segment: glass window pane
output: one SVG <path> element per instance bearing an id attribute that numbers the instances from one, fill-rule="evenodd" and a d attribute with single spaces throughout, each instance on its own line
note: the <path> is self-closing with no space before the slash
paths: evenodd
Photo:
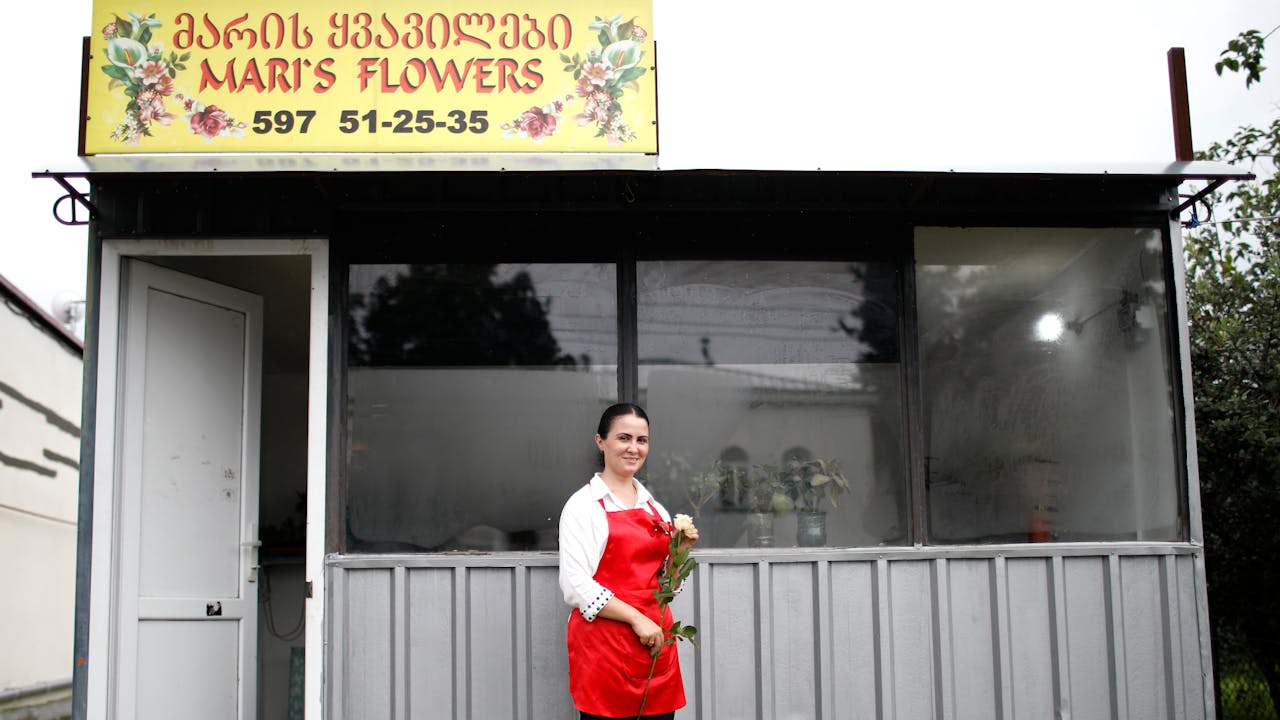
<path id="1" fill-rule="evenodd" d="M 651 451 L 643 476 L 670 510 L 697 515 L 702 547 L 743 547 L 766 542 L 781 548 L 800 545 L 859 546 L 906 540 L 905 465 L 902 438 L 902 395 L 899 359 L 899 285 L 892 263 L 836 262 L 680 262 L 644 262 L 637 265 L 640 400 L 651 418 Z M 805 499 L 825 512 L 825 537 L 799 531 Z M 832 496 L 821 493 L 844 482 L 849 488 Z"/>
<path id="2" fill-rule="evenodd" d="M 446 265 L 354 265 L 350 267 L 347 484 L 348 546 L 352 551 L 437 550 L 554 550 L 559 513 L 565 499 L 588 478 L 597 453 L 590 436 L 602 410 L 617 399 L 617 323 L 614 267 L 603 264 Z"/>
<path id="3" fill-rule="evenodd" d="M 1115 540 L 1174 540 L 1182 538 L 1164 272 L 1165 256 L 1160 232 L 1150 229 L 920 229 L 916 233 L 916 284 L 921 352 L 930 540 L 950 543 Z"/>

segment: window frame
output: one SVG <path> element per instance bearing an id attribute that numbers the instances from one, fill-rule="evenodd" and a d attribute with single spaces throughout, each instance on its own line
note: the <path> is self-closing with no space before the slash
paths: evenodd
<path id="1" fill-rule="evenodd" d="M 618 398 L 633 403 L 639 394 L 638 319 L 636 263 L 647 261 L 807 260 L 845 262 L 874 260 L 893 262 L 899 283 L 899 369 L 902 386 L 902 432 L 907 534 L 904 547 L 961 547 L 932 540 L 929 529 L 914 242 L 916 227 L 1062 228 L 1075 229 L 1138 228 L 1156 231 L 1160 235 L 1167 313 L 1163 330 L 1168 340 L 1175 476 L 1180 543 L 1190 538 L 1190 505 L 1188 490 L 1186 407 L 1183 386 L 1179 324 L 1182 306 L 1170 223 L 1163 213 L 1131 212 L 1084 218 L 1055 213 L 1051 216 L 1012 216 L 997 210 L 963 218 L 905 217 L 888 222 L 856 222 L 851 213 L 838 210 L 770 212 L 656 212 L 631 214 L 632 225 L 607 244 L 579 238 L 553 243 L 516 243 L 500 231 L 536 215 L 542 227 L 604 219 L 615 222 L 619 213 L 600 210 L 523 210 L 501 215 L 488 230 L 490 241 L 451 243 L 449 229 L 489 224 L 489 217 L 474 211 L 446 212 L 431 216 L 437 221 L 429 235 L 408 221 L 383 221 L 370 228 L 351 222 L 340 224 L 341 235 L 361 236 L 372 230 L 383 232 L 375 241 L 330 243 L 330 359 L 331 381 L 329 444 L 330 479 L 327 551 L 350 553 L 346 521 L 348 484 L 346 418 L 349 266 L 362 263 L 523 262 L 612 262 L 616 272 L 618 340 Z M 848 231 L 834 250 L 829 236 L 832 222 Z M 751 552 L 775 553 L 816 552 L 818 548 L 755 549 Z M 770 231 L 785 233 L 794 244 L 785 248 Z"/>

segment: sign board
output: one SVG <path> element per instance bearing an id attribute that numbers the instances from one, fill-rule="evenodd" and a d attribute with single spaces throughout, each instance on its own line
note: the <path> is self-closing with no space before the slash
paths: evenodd
<path id="1" fill-rule="evenodd" d="M 408 0 L 381 0 L 376 4 L 306 0 L 275 4 L 233 0 L 96 0 L 83 122 L 84 154 L 145 153 L 414 152 L 522 152 L 657 153 L 656 85 L 650 0 L 445 0 L 426 5 Z"/>

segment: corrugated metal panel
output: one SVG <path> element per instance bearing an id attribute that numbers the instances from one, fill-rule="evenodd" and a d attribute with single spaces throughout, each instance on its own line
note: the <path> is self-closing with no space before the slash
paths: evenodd
<path id="1" fill-rule="evenodd" d="M 677 718 L 935 718 L 946 720 L 1001 718 L 1204 718 L 1212 706 L 1197 587 L 1197 547 L 1179 545 L 1129 545 L 789 553 L 762 556 L 722 550 L 701 554 L 695 580 L 673 605 L 676 616 L 701 628 L 701 646 L 679 646 L 689 703 Z M 328 695 L 333 718 L 514 718 L 531 720 L 573 717 L 564 649 L 566 609 L 556 585 L 555 555 L 331 557 Z"/>

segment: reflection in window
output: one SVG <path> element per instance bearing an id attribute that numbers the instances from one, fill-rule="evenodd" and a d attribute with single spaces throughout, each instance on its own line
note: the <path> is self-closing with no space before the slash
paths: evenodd
<path id="1" fill-rule="evenodd" d="M 603 408 L 617 400 L 616 292 L 613 266 L 588 264 L 353 265 L 350 269 L 347 432 L 348 544 L 353 551 L 555 549 L 555 530 L 563 500 L 588 478 L 595 461 L 590 435 Z"/>
<path id="2" fill-rule="evenodd" d="M 722 451 L 719 458 L 723 479 L 720 485 L 721 504 L 722 508 L 745 509 L 747 504 L 748 483 L 751 467 L 748 455 L 744 449 L 736 446 L 729 446 Z"/>
<path id="3" fill-rule="evenodd" d="M 1160 232 L 1146 229 L 921 229 L 916 230 L 916 285 L 919 325 L 930 540 L 937 542 L 1030 542 L 1057 540 L 1175 540 L 1181 538 L 1180 504 L 1163 272 L 1165 260 Z"/>
<path id="4" fill-rule="evenodd" d="M 828 262 L 669 262 L 637 263 L 640 402 L 646 406 L 651 420 L 651 451 L 644 478 L 671 510 L 696 515 L 704 547 L 745 547 L 766 536 L 774 547 L 797 545 L 797 515 L 785 481 L 784 453 L 803 446 L 815 459 L 836 460 L 851 488 L 833 504 L 825 503 L 827 546 L 853 546 L 906 541 L 906 510 L 898 330 L 899 288 L 892 264 Z M 768 523 L 766 530 L 753 529 L 756 522 Z"/>

